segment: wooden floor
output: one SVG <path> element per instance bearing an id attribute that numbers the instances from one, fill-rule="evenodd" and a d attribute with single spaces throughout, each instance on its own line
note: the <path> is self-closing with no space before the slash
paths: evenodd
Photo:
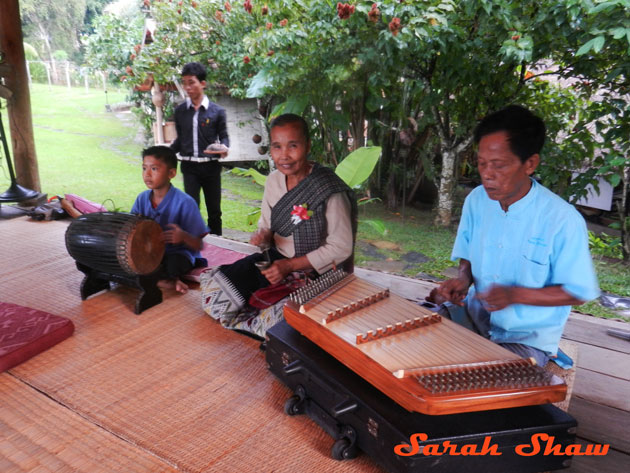
<path id="1" fill-rule="evenodd" d="M 26 217 L 0 221 L 0 301 L 24 305 L 71 318 L 77 329 L 72 337 L 32 359 L 0 375 L 0 472 L 8 472 L 233 472 L 376 472 L 383 471 L 364 455 L 350 462 L 337 462 L 329 458 L 333 440 L 306 416 L 288 417 L 283 412 L 284 401 L 292 393 L 269 373 L 257 341 L 223 329 L 201 311 L 199 289 L 195 288 L 183 296 L 166 291 L 164 302 L 136 316 L 132 311 L 137 291 L 122 287 L 81 301 L 78 288 L 83 277 L 65 250 L 64 235 L 68 222 L 34 222 Z M 627 469 L 629 444 L 627 341 L 594 337 L 597 331 L 605 333 L 613 322 L 599 322 L 590 317 L 572 314 L 564 337 L 581 344 L 576 385 L 569 412 L 577 418 L 582 443 L 611 443 L 611 453 L 605 457 L 576 457 L 569 472 L 615 473 Z M 357 269 L 358 275 L 408 298 L 422 299 L 434 285 Z M 236 243 L 230 247 L 247 253 L 247 247 Z"/>
<path id="2" fill-rule="evenodd" d="M 82 276 L 65 250 L 64 237 L 67 222 L 35 222 L 25 218 L 0 221 L 1 254 L 0 300 L 39 309 L 70 318 L 76 326 L 75 335 L 0 376 L 0 470 L 4 472 L 122 472 L 322 472 L 375 472 L 382 471 L 364 455 L 352 461 L 338 462 L 329 458 L 333 439 L 305 416 L 288 417 L 283 412 L 284 401 L 292 394 L 267 369 L 258 341 L 226 330 L 202 312 L 198 288 L 183 296 L 165 291 L 164 302 L 136 316 L 132 311 L 137 291 L 123 287 L 81 301 L 78 291 Z"/>

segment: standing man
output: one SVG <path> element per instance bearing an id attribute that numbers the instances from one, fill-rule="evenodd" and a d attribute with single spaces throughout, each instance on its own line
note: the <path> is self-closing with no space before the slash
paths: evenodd
<path id="1" fill-rule="evenodd" d="M 542 120 L 523 107 L 513 105 L 485 117 L 476 128 L 474 138 L 478 148 L 477 159 L 482 185 L 474 189 L 466 198 L 451 259 L 459 259 L 459 277 L 442 282 L 436 294 L 447 301 L 441 312 L 448 310 L 445 315 L 525 358 L 534 358 L 541 367 L 557 352 L 559 342 L 572 305 L 579 305 L 598 296 L 599 291 L 588 247 L 588 236 L 584 220 L 574 207 L 531 178 L 540 161 L 540 154 L 545 138 L 545 126 Z"/>
<path id="2" fill-rule="evenodd" d="M 181 73 L 183 87 L 189 97 L 175 109 L 175 120 L 177 137 L 170 146 L 179 156 L 185 191 L 200 205 L 200 190 L 203 190 L 208 216 L 208 225 L 211 234 L 222 235 L 221 210 L 221 167 L 218 160 L 227 156 L 229 145 L 225 110 L 208 99 L 204 92 L 207 73 L 205 67 L 196 61 L 185 65 Z"/>

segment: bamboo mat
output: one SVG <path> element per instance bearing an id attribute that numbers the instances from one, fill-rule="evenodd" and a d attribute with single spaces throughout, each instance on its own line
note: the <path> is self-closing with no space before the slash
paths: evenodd
<path id="1" fill-rule="evenodd" d="M 179 471 L 202 472 L 318 472 L 324 470 L 339 472 L 374 472 L 381 471 L 365 454 L 352 461 L 338 462 L 329 458 L 333 439 L 305 416 L 288 417 L 283 412 L 284 401 L 292 393 L 268 372 L 265 361 L 256 341 L 225 329 L 204 314 L 200 307 L 200 291 L 194 287 L 184 296 L 164 290 L 164 302 L 136 316 L 132 311 L 137 291 L 122 287 L 93 296 L 82 302 L 78 293 L 82 276 L 65 250 L 64 237 L 67 222 L 37 222 L 22 218 L 0 222 L 2 272 L 0 276 L 0 301 L 20 304 L 71 318 L 77 328 L 73 336 L 45 352 L 1 375 L 2 387 L 15 397 L 18 390 L 26 390 L 25 412 L 39 410 L 40 398 L 48 399 L 44 410 L 64 412 L 47 426 L 41 444 L 63 437 L 78 414 L 96 432 L 118 438 L 118 442 L 105 442 L 94 447 L 100 454 L 114 458 L 138 457 L 135 469 L 98 462 L 81 435 L 69 439 L 66 448 L 84 452 L 85 462 L 74 469 L 87 472 L 168 471 L 167 464 Z M 10 405 L 5 403 L 3 394 L 0 406 L 0 425 L 9 424 L 14 437 L 28 439 L 31 428 L 28 417 L 14 419 Z M 24 462 L 14 471 L 40 471 Z M 120 441 L 126 445 L 126 456 L 119 453 Z M 158 466 L 147 463 L 152 454 Z"/>
<path id="2" fill-rule="evenodd" d="M 27 471 L 48 472 L 95 471 L 158 472 L 176 472 L 176 470 L 151 454 L 130 444 L 79 416 L 6 373 L 0 375 L 0 471 L 7 473 Z"/>

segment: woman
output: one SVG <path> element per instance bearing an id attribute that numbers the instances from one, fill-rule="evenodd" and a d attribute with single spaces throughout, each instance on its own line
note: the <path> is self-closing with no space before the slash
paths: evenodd
<path id="1" fill-rule="evenodd" d="M 301 116 L 286 114 L 272 120 L 270 134 L 270 153 L 277 170 L 269 174 L 266 182 L 258 229 L 249 242 L 269 251 L 248 256 L 230 265 L 225 265 L 201 275 L 202 304 L 205 311 L 228 328 L 246 331 L 263 338 L 266 330 L 282 318 L 282 304 L 276 304 L 260 312 L 248 304 L 252 295 L 259 289 L 286 281 L 288 286 L 299 286 L 290 276 L 296 271 L 321 274 L 338 265 L 351 270 L 354 240 L 356 232 L 356 202 L 353 192 L 333 171 L 307 159 L 311 144 L 307 124 Z M 265 269 L 258 269 L 254 263 L 266 260 L 271 264 Z"/>

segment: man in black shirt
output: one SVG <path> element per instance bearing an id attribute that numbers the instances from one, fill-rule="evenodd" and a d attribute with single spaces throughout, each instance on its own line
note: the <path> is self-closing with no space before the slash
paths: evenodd
<path id="1" fill-rule="evenodd" d="M 185 102 L 178 106 L 175 111 L 175 120 L 177 136 L 170 147 L 179 154 L 185 190 L 199 205 L 200 201 L 200 190 L 203 190 L 207 211 L 210 234 L 222 235 L 221 208 L 221 166 L 217 160 L 227 156 L 229 145 L 225 110 L 208 99 L 204 92 L 206 84 L 206 69 L 198 62 L 185 64 L 181 73 L 183 86 L 188 96 Z M 209 145 L 219 150 L 208 150 Z M 217 140 L 222 146 L 218 145 Z"/>

